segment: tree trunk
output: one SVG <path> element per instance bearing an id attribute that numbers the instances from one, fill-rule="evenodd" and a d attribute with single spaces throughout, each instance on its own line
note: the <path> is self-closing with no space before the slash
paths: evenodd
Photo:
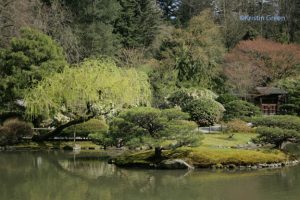
<path id="1" fill-rule="evenodd" d="M 155 156 L 154 154 L 155 159 L 161 159 L 162 157 L 162 148 L 160 147 L 155 147 Z"/>
<path id="2" fill-rule="evenodd" d="M 70 126 L 82 123 L 91 119 L 95 117 L 94 115 L 86 117 L 81 117 L 79 118 L 62 125 L 57 127 L 57 128 L 52 131 L 43 135 L 40 135 L 33 137 L 34 142 L 35 141 L 43 141 L 49 139 L 51 137 L 57 136 L 59 134 L 66 128 L 70 127 Z"/>

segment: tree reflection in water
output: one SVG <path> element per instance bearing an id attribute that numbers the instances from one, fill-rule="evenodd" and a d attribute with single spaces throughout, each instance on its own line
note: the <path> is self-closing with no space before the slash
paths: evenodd
<path id="1" fill-rule="evenodd" d="M 11 200 L 17 199 L 32 200 L 54 200 L 89 200 L 93 199 L 110 200 L 156 200 L 160 199 L 169 200 L 173 200 L 208 199 L 213 200 L 222 199 L 226 200 L 245 199 L 243 200 L 262 199 L 266 200 L 277 199 L 297 199 L 300 195 L 299 187 L 300 185 L 300 167 L 294 167 L 281 169 L 235 172 L 227 172 L 203 170 L 190 172 L 183 170 L 164 171 L 160 170 L 121 169 L 107 163 L 105 159 L 97 154 L 82 153 L 74 155 L 74 154 L 55 152 L 0 152 L 0 199 Z"/>

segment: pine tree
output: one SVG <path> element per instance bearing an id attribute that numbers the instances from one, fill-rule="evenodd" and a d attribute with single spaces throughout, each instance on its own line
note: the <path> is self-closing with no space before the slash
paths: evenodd
<path id="1" fill-rule="evenodd" d="M 116 21 L 115 26 L 115 30 L 114 32 L 118 34 L 122 44 L 124 47 L 129 48 L 148 47 L 153 41 L 157 33 L 158 33 L 161 15 L 159 8 L 154 0 L 118 0 L 122 8 L 120 17 Z"/>
<path id="2" fill-rule="evenodd" d="M 75 20 L 74 28 L 77 34 L 80 38 L 81 47 L 81 51 L 82 57 L 94 56 L 101 55 L 113 55 L 118 47 L 119 47 L 119 43 L 115 34 L 113 34 L 113 26 L 115 21 L 119 16 L 120 6 L 117 0 L 84 0 L 86 1 L 78 0 L 65 0 L 66 5 L 70 8 L 74 16 Z"/>

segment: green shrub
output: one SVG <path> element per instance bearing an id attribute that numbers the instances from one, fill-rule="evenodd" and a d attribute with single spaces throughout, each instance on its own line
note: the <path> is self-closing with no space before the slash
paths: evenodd
<path id="1" fill-rule="evenodd" d="M 17 119 L 7 119 L 3 124 L 3 126 L 0 126 L 0 144 L 1 146 L 17 144 L 23 140 L 23 137 L 30 137 L 33 135 L 32 126 L 29 124 L 23 121 L 21 121 Z"/>
<path id="2" fill-rule="evenodd" d="M 290 141 L 300 139 L 300 134 L 298 131 L 290 129 L 285 129 L 277 127 L 269 127 L 263 126 L 257 128 L 256 131 L 259 135 L 254 141 L 257 143 L 267 143 L 274 144 L 277 148 L 281 147 L 282 143 L 286 141 Z"/>
<path id="3" fill-rule="evenodd" d="M 172 107 L 176 106 L 180 106 L 181 108 L 185 107 L 188 103 L 192 101 L 194 98 L 186 89 L 182 89 L 180 90 L 179 90 L 170 95 L 170 97 L 168 97 L 169 105 Z"/>
<path id="4" fill-rule="evenodd" d="M 239 100 L 234 100 L 236 101 L 232 101 L 224 105 L 225 107 L 224 120 L 226 121 L 237 118 L 241 118 L 242 119 L 246 117 L 249 117 L 261 115 L 261 112 L 259 108 L 251 103 L 245 101 Z"/>
<path id="5" fill-rule="evenodd" d="M 162 147 L 166 141 L 172 141 L 176 147 L 180 146 L 195 145 L 200 138 L 198 134 L 194 131 L 198 126 L 193 122 L 181 119 L 189 117 L 179 110 L 173 109 L 163 110 L 147 107 L 139 107 L 126 110 L 121 113 L 115 118 L 114 118 L 110 124 L 109 132 L 105 133 L 99 142 L 101 145 L 103 141 L 107 147 L 109 145 L 113 145 L 118 147 L 125 146 L 136 148 L 141 146 L 156 147 Z M 174 113 L 178 113 L 179 115 L 175 117 Z M 194 135 L 198 135 L 198 137 L 194 137 Z M 106 143 L 108 141 L 112 143 Z"/>
<path id="6" fill-rule="evenodd" d="M 189 113 L 191 117 L 190 119 L 194 121 L 200 126 L 209 126 L 214 124 L 218 122 L 222 117 L 223 112 L 224 110 L 223 106 L 219 103 L 212 99 L 208 99 L 205 98 L 201 99 L 194 100 L 187 104 L 183 109 L 183 111 Z"/>
<path id="7" fill-rule="evenodd" d="M 257 117 L 252 119 L 252 122 L 254 126 L 258 126 L 257 131 L 257 133 L 260 135 L 256 138 L 255 142 L 260 143 L 267 143 L 274 144 L 276 148 L 281 147 L 282 147 L 282 144 L 287 141 L 291 142 L 295 142 L 299 141 L 300 137 L 300 118 L 295 116 L 281 115 L 283 116 L 277 115 L 279 116 L 269 116 Z"/>
<path id="8" fill-rule="evenodd" d="M 282 114 L 287 114 L 296 115 L 300 116 L 300 76 L 299 74 L 296 76 L 291 77 L 284 79 L 282 79 L 277 83 L 279 87 L 287 91 L 288 93 L 288 100 L 287 104 L 281 106 L 280 110 Z"/>
<path id="9" fill-rule="evenodd" d="M 252 119 L 252 122 L 254 126 L 259 126 L 274 127 L 278 127 L 284 129 L 292 129 L 297 131 L 300 132 L 300 117 L 295 116 L 283 115 L 277 115 L 273 116 L 268 116 L 256 117 Z"/>
<path id="10" fill-rule="evenodd" d="M 248 123 L 239 119 L 234 119 L 230 121 L 225 125 L 227 126 L 226 131 L 226 132 L 230 132 L 237 133 L 237 132 L 242 133 L 254 132 L 254 129 L 248 126 L 247 124 Z"/>
<path id="11" fill-rule="evenodd" d="M 188 113 L 183 112 L 179 109 L 175 108 L 170 108 L 172 109 L 166 109 L 162 110 L 162 116 L 166 117 L 169 121 L 172 120 L 188 120 L 190 117 Z"/>
<path id="12" fill-rule="evenodd" d="M 92 119 L 83 123 L 72 126 L 65 129 L 64 129 L 60 135 L 61 136 L 73 136 L 74 132 L 76 132 L 76 136 L 82 137 L 86 137 L 90 135 L 88 134 L 100 133 L 105 132 L 108 130 L 108 126 L 105 122 L 104 120 L 96 119 Z"/>
<path id="13" fill-rule="evenodd" d="M 222 104 L 224 105 L 232 101 L 238 100 L 238 99 L 237 97 L 232 95 L 228 93 L 224 93 L 226 94 L 221 94 L 216 100 Z"/>

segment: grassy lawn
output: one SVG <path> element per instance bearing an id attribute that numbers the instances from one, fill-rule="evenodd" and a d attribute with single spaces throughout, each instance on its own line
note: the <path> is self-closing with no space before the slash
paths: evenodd
<path id="1" fill-rule="evenodd" d="M 242 144 L 247 144 L 247 142 L 250 142 L 252 138 L 254 138 L 258 135 L 254 133 L 235 133 L 233 137 L 231 138 L 229 138 L 230 134 L 220 133 L 215 133 L 213 134 L 204 134 L 204 138 L 202 141 L 202 145 L 200 146 L 209 147 L 219 147 L 217 146 L 229 147 L 236 146 Z"/>

